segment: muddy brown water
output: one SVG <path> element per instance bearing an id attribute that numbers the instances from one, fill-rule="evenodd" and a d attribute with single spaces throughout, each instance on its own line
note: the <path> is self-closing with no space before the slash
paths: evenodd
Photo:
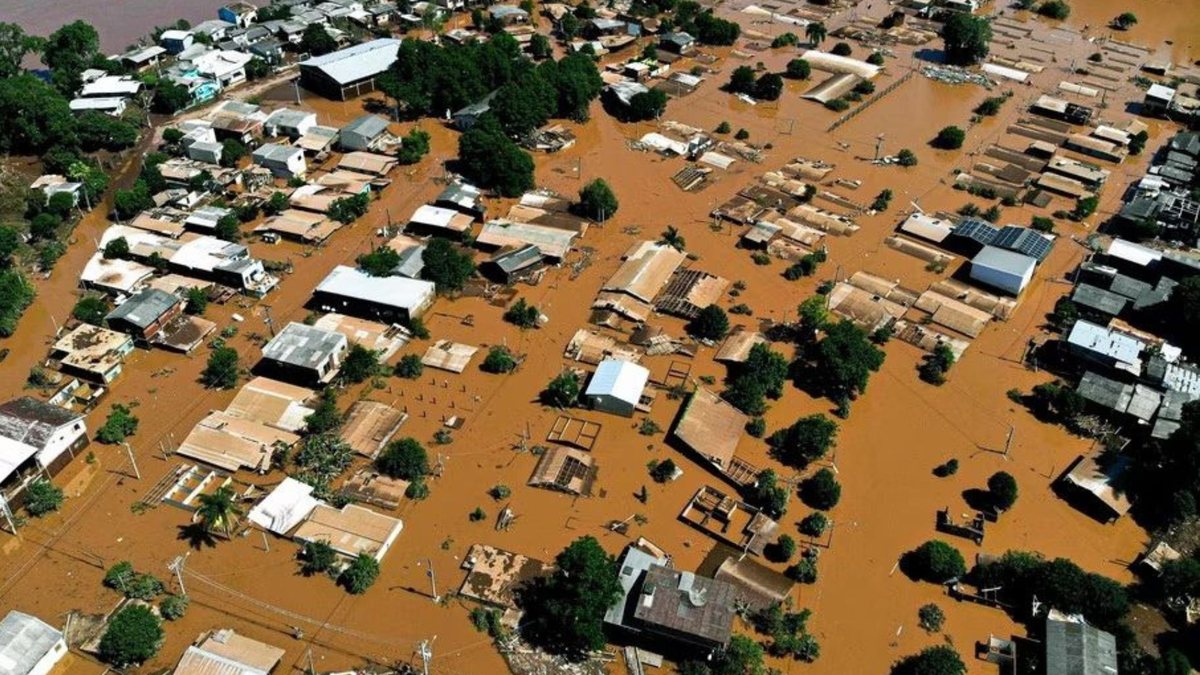
<path id="1" fill-rule="evenodd" d="M 702 192 L 683 194 L 669 180 L 683 161 L 630 150 L 625 142 L 652 129 L 651 124 L 621 125 L 594 105 L 591 122 L 576 128 L 580 141 L 566 152 L 537 158 L 539 184 L 571 195 L 594 176 L 609 179 L 622 205 L 606 226 L 592 228 L 580 244 L 597 249 L 591 266 L 572 281 L 566 268 L 551 271 L 541 285 L 517 290 L 551 317 L 544 329 L 523 332 L 500 320 L 500 310 L 479 299 L 440 300 L 426 320 L 434 336 L 485 346 L 504 342 L 527 359 L 509 376 L 486 375 L 473 366 L 460 376 L 428 370 L 417 383 L 389 378 L 386 390 L 345 392 L 342 407 L 362 395 L 408 407 L 411 417 L 402 430 L 444 456 L 445 475 L 433 482 L 429 500 L 400 506 L 405 531 L 387 555 L 379 582 L 363 597 L 349 597 L 326 579 L 299 576 L 291 542 L 254 535 L 195 549 L 179 535 L 188 515 L 166 504 L 137 515 L 130 507 L 180 460 L 161 456 L 160 444 L 178 443 L 206 412 L 224 407 L 234 394 L 202 390 L 196 381 L 208 348 L 189 356 L 139 351 L 88 424 L 97 427 L 112 402 L 136 402 L 142 428 L 132 440 L 143 479 L 134 481 L 121 450 L 93 443 L 96 463 L 77 461 L 56 480 L 69 491 L 63 512 L 30 523 L 19 539 L 0 534 L 0 603 L 53 620 L 72 608 L 102 612 L 117 599 L 99 584 L 104 568 L 124 558 L 166 580 L 171 559 L 189 552 L 185 582 L 194 604 L 185 619 L 167 625 L 167 643 L 143 672 L 169 667 L 200 631 L 227 626 L 286 649 L 283 673 L 314 665 L 319 671 L 411 660 L 417 641 L 435 636 L 433 673 L 500 673 L 504 661 L 467 620 L 468 604 L 433 605 L 427 567 L 432 562 L 439 594 L 457 588 L 463 578 L 458 566 L 470 543 L 487 543 L 548 560 L 572 539 L 590 533 L 616 554 L 630 539 L 607 531 L 604 524 L 642 513 L 648 520 L 629 531 L 664 546 L 682 568 L 695 569 L 716 542 L 675 518 L 687 498 L 702 484 L 725 486 L 698 464 L 637 431 L 639 420 L 579 411 L 603 426 L 596 449 L 600 495 L 577 499 L 524 486 L 536 459 L 513 450 L 526 428 L 540 444 L 556 416 L 534 403 L 539 389 L 565 365 L 561 350 L 576 328 L 586 324 L 591 299 L 631 242 L 679 226 L 699 267 L 749 284 L 738 300 L 754 307 L 755 317 L 732 317 L 735 325 L 785 319 L 822 279 L 866 269 L 920 290 L 941 276 L 882 244 L 913 199 L 926 209 L 955 209 L 970 198 L 948 186 L 953 169 L 968 166 L 968 155 L 931 150 L 925 143 L 945 124 L 965 124 L 985 90 L 937 84 L 918 75 L 831 135 L 824 132 L 837 115 L 798 98 L 807 84 L 791 83 L 779 104 L 749 107 L 707 84 L 690 97 L 672 102 L 665 117 L 709 129 L 724 119 L 774 147 L 760 166 L 740 161 Z M 814 610 L 811 627 L 823 646 L 818 663 L 773 662 L 786 673 L 884 673 L 891 662 L 928 644 L 952 640 L 975 673 L 995 670 L 970 658 L 974 641 L 1021 630 L 997 610 L 949 602 L 935 586 L 912 583 L 894 568 L 900 553 L 932 537 L 935 510 L 967 511 L 962 491 L 981 487 L 992 472 L 1003 469 L 1017 476 L 1022 496 L 981 546 L 950 539 L 968 557 L 1017 547 L 1070 558 L 1086 568 L 1128 582 L 1126 566 L 1146 544 L 1146 534 L 1129 519 L 1102 526 L 1055 498 L 1048 485 L 1089 443 L 1033 419 L 1004 395 L 1050 379 L 1018 364 L 1028 337 L 1041 335 L 1043 318 L 1069 286 L 1060 281 L 1083 254 L 1068 237 L 1087 234 L 1087 226 L 1060 224 L 1062 237 L 1010 321 L 989 326 L 939 389 L 916 378 L 917 349 L 892 341 L 886 362 L 841 427 L 834 462 L 845 489 L 834 512 L 834 546 L 821 554 L 819 581 L 794 592 L 796 604 Z M 830 260 L 815 278 L 796 282 L 783 280 L 781 260 L 760 268 L 735 246 L 737 228 L 709 229 L 708 212 L 758 175 L 799 155 L 839 165 L 833 176 L 864 181 L 859 190 L 833 189 L 865 203 L 886 186 L 897 193 L 890 213 L 860 218 L 861 231 L 847 238 L 829 237 Z M 428 119 L 421 125 L 433 134 L 431 157 L 396 179 L 366 217 L 314 251 L 290 243 L 250 245 L 258 257 L 292 261 L 296 270 L 260 304 L 240 298 L 208 312 L 223 327 L 235 311 L 246 318 L 232 342 L 248 368 L 258 357 L 266 304 L 277 322 L 302 319 L 311 290 L 326 273 L 377 243 L 376 228 L 406 216 L 440 190 L 441 161 L 455 156 L 456 135 Z M 0 376 L 0 396 L 18 395 L 27 369 L 45 354 L 49 337 L 75 300 L 75 280 L 106 223 L 98 210 L 81 222 L 70 250 L 50 279 L 39 282 L 39 300 L 23 319 Z M 790 387 L 765 416 L 771 429 L 831 406 Z M 478 505 L 493 518 L 502 507 L 485 494 L 498 482 L 510 486 L 517 523 L 505 533 L 466 517 Z M 1028 95 L 1022 88 L 999 116 L 971 129 L 966 152 L 999 138 Z M 876 167 L 857 158 L 871 155 L 880 132 L 887 152 L 909 146 L 921 159 L 914 168 Z M 303 105 L 320 113 L 322 123 L 343 123 L 361 113 L 361 101 L 342 104 L 305 96 Z M 948 613 L 945 635 L 926 635 L 916 626 L 916 609 L 935 601 Z M 648 480 L 646 462 L 669 457 L 684 469 L 682 479 L 661 487 Z M 450 446 L 429 443 L 443 416 L 457 414 L 467 419 Z M 1121 186 L 1144 162 L 1132 160 L 1115 172 L 1101 209 L 1116 207 Z M 763 442 L 745 438 L 738 452 L 789 477 L 794 473 L 770 461 Z M 660 394 L 649 417 L 666 429 L 680 405 Z M 703 347 L 692 362 L 692 377 L 725 375 Z M 1025 224 L 1031 215 L 1064 207 L 1058 202 L 1046 210 L 1006 208 L 1002 221 Z M 956 476 L 937 480 L 929 471 L 952 456 L 961 462 Z M 793 498 L 783 524 L 789 533 L 809 510 Z M 890 62 L 881 89 L 911 66 L 906 56 Z M 753 55 L 777 68 L 791 53 Z M 1062 73 L 1045 73 L 1034 88 L 1051 88 Z M 242 479 L 270 486 L 282 477 L 276 473 Z M 730 57 L 714 79 L 721 83 L 739 60 Z M 1011 425 L 1015 436 L 1008 458 L 999 453 Z M 646 360 L 655 372 L 665 371 L 672 357 Z M 681 335 L 682 321 L 666 318 L 662 325 Z M 651 496 L 644 506 L 633 497 L 645 484 Z M 1168 133 L 1154 125 L 1151 148 Z M 1117 122 L 1127 115 L 1115 107 L 1104 114 Z M 82 659 L 71 670 L 101 670 Z M 427 343 L 416 342 L 402 353 L 420 353 Z"/>
<path id="2" fill-rule="evenodd" d="M 16 23 L 32 35 L 45 36 L 67 23 L 82 20 L 95 27 L 100 35 L 101 51 L 108 54 L 119 53 L 128 46 L 137 42 L 156 26 L 173 24 L 180 18 L 194 24 L 210 19 L 217 19 L 217 10 L 227 3 L 220 0 L 72 0 L 61 2 L 46 2 L 42 0 L 6 0 L 0 7 L 0 21 Z"/>

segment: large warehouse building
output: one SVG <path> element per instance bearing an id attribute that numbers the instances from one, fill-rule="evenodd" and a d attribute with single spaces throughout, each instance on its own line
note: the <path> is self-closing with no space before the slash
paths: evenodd
<path id="1" fill-rule="evenodd" d="M 300 63 L 300 83 L 304 88 L 333 100 L 348 100 L 376 90 L 376 77 L 385 72 L 396 60 L 401 40 L 390 38 L 382 38 L 363 43 L 324 55 L 308 59 Z"/>

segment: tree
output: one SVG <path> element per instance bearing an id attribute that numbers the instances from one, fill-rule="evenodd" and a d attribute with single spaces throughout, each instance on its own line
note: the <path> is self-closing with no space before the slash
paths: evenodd
<path id="1" fill-rule="evenodd" d="M 428 455 L 424 447 L 415 438 L 407 437 L 390 443 L 383 451 L 375 461 L 376 468 L 382 473 L 390 477 L 411 481 L 420 481 L 430 473 Z"/>
<path id="2" fill-rule="evenodd" d="M 946 343 L 938 343 L 934 350 L 925 355 L 922 363 L 919 367 L 919 375 L 922 380 L 931 384 L 940 385 L 944 383 L 946 374 L 955 361 L 955 357 L 951 348 Z"/>
<path id="3" fill-rule="evenodd" d="M 695 318 L 691 320 L 687 326 L 688 333 L 697 339 L 715 341 L 725 337 L 729 329 L 729 320 L 725 311 L 716 305 L 708 305 L 699 312 Z"/>
<path id="4" fill-rule="evenodd" d="M 64 95 L 73 96 L 82 83 L 81 75 L 84 70 L 90 68 L 100 54 L 99 34 L 94 27 L 82 20 L 78 20 L 61 27 L 49 35 L 42 46 L 42 61 L 51 71 L 52 82 Z"/>
<path id="5" fill-rule="evenodd" d="M 972 65 L 983 60 L 988 54 L 992 37 L 992 30 L 987 17 L 977 17 L 968 13 L 954 12 L 943 26 L 942 32 L 946 61 L 956 65 Z"/>
<path id="6" fill-rule="evenodd" d="M 818 47 L 826 38 L 828 34 L 827 27 L 821 22 L 812 22 L 807 25 L 805 29 L 805 36 L 813 47 Z"/>
<path id="7" fill-rule="evenodd" d="M 70 148 L 75 142 L 75 119 L 64 96 L 42 80 L 30 74 L 22 74 L 15 77 L 0 80 L 0 118 L 5 121 L 0 127 L 0 151 L 22 154 L 41 154 L 55 146 Z"/>
<path id="8" fill-rule="evenodd" d="M 211 388 L 230 389 L 236 385 L 239 376 L 238 363 L 238 354 L 235 348 L 224 346 L 218 346 L 211 351 L 205 368 L 201 374 L 201 380 L 204 385 Z"/>
<path id="9" fill-rule="evenodd" d="M 1047 0 L 1037 6 L 1037 13 L 1042 16 L 1061 21 L 1066 19 L 1070 16 L 1071 10 L 1070 6 L 1062 0 Z"/>
<path id="10" fill-rule="evenodd" d="M 306 52 L 313 56 L 318 56 L 330 53 L 337 49 L 337 42 L 322 25 L 314 23 L 307 26 L 303 32 L 299 46 L 301 52 Z"/>
<path id="11" fill-rule="evenodd" d="M 302 565 L 301 572 L 306 576 L 312 576 L 316 574 L 330 572 L 337 563 L 337 553 L 328 542 L 318 540 L 305 542 L 301 552 Z"/>
<path id="12" fill-rule="evenodd" d="M 832 54 L 840 56 L 850 56 L 852 53 L 852 48 L 848 43 L 842 42 L 837 42 L 831 50 Z"/>
<path id="13" fill-rule="evenodd" d="M 371 555 L 365 552 L 359 554 L 341 573 L 338 580 L 349 593 L 356 595 L 365 593 L 376 581 L 380 572 L 379 562 Z"/>
<path id="14" fill-rule="evenodd" d="M 485 372 L 496 374 L 502 374 L 510 372 L 517 367 L 517 361 L 506 347 L 497 345 L 490 348 L 487 356 L 481 364 L 481 369 Z"/>
<path id="15" fill-rule="evenodd" d="M 32 517 L 40 517 L 48 513 L 56 511 L 60 508 L 64 500 L 64 491 L 45 478 L 35 480 L 29 484 L 25 490 L 25 509 Z"/>
<path id="16" fill-rule="evenodd" d="M 326 214 L 332 219 L 345 224 L 350 224 L 367 213 L 370 202 L 370 196 L 366 192 L 336 199 L 330 205 Z"/>
<path id="17" fill-rule="evenodd" d="M 784 84 L 781 75 L 774 73 L 766 73 L 755 82 L 753 95 L 755 99 L 773 101 L 778 100 L 782 93 Z"/>
<path id="18" fill-rule="evenodd" d="M 743 65 L 735 69 L 732 74 L 729 82 L 726 87 L 729 92 L 737 94 L 751 94 L 754 90 L 756 79 L 755 71 L 751 66 Z"/>
<path id="19" fill-rule="evenodd" d="M 800 58 L 789 60 L 786 66 L 786 74 L 789 78 L 801 80 L 807 80 L 811 74 L 811 65 L 807 60 Z"/>
<path id="20" fill-rule="evenodd" d="M 918 163 L 918 157 L 909 149 L 905 148 L 898 151 L 896 158 L 899 165 L 903 167 L 907 167 L 916 166 Z"/>
<path id="21" fill-rule="evenodd" d="M 668 459 L 654 463 L 649 472 L 652 479 L 657 483 L 665 483 L 674 478 L 678 470 L 677 466 L 672 459 Z"/>
<path id="22" fill-rule="evenodd" d="M 408 354 L 403 356 L 397 364 L 395 370 L 396 376 L 406 379 L 417 379 L 423 374 L 423 364 L 420 355 L 414 354 Z"/>
<path id="23" fill-rule="evenodd" d="M 995 473 L 988 478 L 987 484 L 992 502 L 999 510 L 1008 511 L 1015 503 L 1018 496 L 1018 486 L 1015 478 L 1007 472 L 1001 471 Z"/>
<path id="24" fill-rule="evenodd" d="M 879 66 L 883 66 L 885 62 L 885 58 L 883 52 L 876 51 L 869 54 L 866 60 L 868 64 Z"/>
<path id="25" fill-rule="evenodd" d="M 203 525 L 207 532 L 222 531 L 226 536 L 230 536 L 237 517 L 241 515 L 242 511 L 235 501 L 235 492 L 228 486 L 222 486 L 212 493 L 202 494 L 198 497 L 199 504 L 196 510 L 196 516 Z"/>
<path id="26" fill-rule="evenodd" d="M 131 411 L 129 407 L 121 404 L 114 404 L 111 409 L 103 426 L 96 431 L 96 440 L 106 444 L 115 444 L 123 442 L 127 437 L 135 434 L 139 424 L 139 420 Z"/>
<path id="27" fill-rule="evenodd" d="M 556 557 L 554 572 L 550 575 L 536 579 L 518 596 L 518 603 L 525 612 L 524 634 L 533 644 L 574 661 L 583 660 L 589 654 L 605 646 L 603 616 L 610 606 L 623 596 L 616 562 L 592 536 L 585 536 L 574 541 Z"/>
<path id="28" fill-rule="evenodd" d="M 520 137 L 543 125 L 557 109 L 557 93 L 553 85 L 546 82 L 540 69 L 530 69 L 499 89 L 491 99 L 490 110 L 506 134 L 511 137 Z"/>
<path id="29" fill-rule="evenodd" d="M 937 645 L 925 649 L 915 655 L 911 655 L 902 659 L 893 665 L 891 671 L 891 675 L 965 675 L 967 670 L 965 665 L 954 648 L 948 645 Z"/>
<path id="30" fill-rule="evenodd" d="M 139 136 L 139 128 L 128 121 L 99 112 L 91 111 L 78 116 L 75 127 L 78 140 L 82 149 L 90 153 L 100 150 L 120 151 L 135 145 Z"/>
<path id="31" fill-rule="evenodd" d="M 190 604 L 190 599 L 184 595 L 169 595 L 160 602 L 159 607 L 159 611 L 162 617 L 167 620 L 172 621 L 178 620 L 184 616 Z"/>
<path id="32" fill-rule="evenodd" d="M 933 146 L 943 149 L 952 150 L 961 148 L 966 138 L 966 133 L 960 128 L 956 126 L 947 126 L 939 131 L 933 142 Z"/>
<path id="33" fill-rule="evenodd" d="M 320 396 L 312 413 L 304 417 L 305 433 L 309 435 L 319 435 L 338 429 L 343 421 L 343 417 L 337 406 L 337 396 L 334 390 L 327 388 Z"/>
<path id="34" fill-rule="evenodd" d="M 205 313 L 209 301 L 207 289 L 193 287 L 186 290 L 186 297 L 185 312 L 191 315 L 201 316 Z"/>
<path id="35" fill-rule="evenodd" d="M 164 114 L 172 115 L 188 107 L 192 102 L 192 95 L 186 86 L 164 78 L 155 87 L 151 105 L 152 109 L 156 112 Z"/>
<path id="36" fill-rule="evenodd" d="M 1128 30 L 1138 23 L 1138 18 L 1134 13 L 1126 11 L 1115 17 L 1111 23 L 1112 26 L 1120 30 Z"/>
<path id="37" fill-rule="evenodd" d="M 764 469 L 758 474 L 754 485 L 747 489 L 747 496 L 750 502 L 759 508 L 770 517 L 776 519 L 781 518 L 786 512 L 790 490 L 787 486 L 779 484 L 777 473 L 770 469 Z"/>
<path id="38" fill-rule="evenodd" d="M 217 237 L 227 241 L 236 242 L 241 238 L 241 221 L 236 213 L 230 213 L 219 218 L 216 224 L 214 233 Z"/>
<path id="39" fill-rule="evenodd" d="M 19 249 L 21 242 L 20 234 L 14 227 L 7 225 L 0 225 L 0 267 L 9 267 L 12 263 L 12 255 Z"/>
<path id="40" fill-rule="evenodd" d="M 403 137 L 400 150 L 396 157 L 401 165 L 410 165 L 418 163 L 430 151 L 430 134 L 422 129 L 415 128 Z"/>
<path id="41" fill-rule="evenodd" d="M 101 327 L 108 312 L 107 304 L 102 297 L 88 294 L 81 297 L 75 305 L 72 311 L 72 316 L 78 320 L 87 323 Z"/>
<path id="42" fill-rule="evenodd" d="M 865 390 L 870 374 L 881 367 L 884 359 L 884 352 L 874 345 L 863 330 L 848 321 L 841 321 L 827 328 L 823 339 L 805 350 L 802 375 L 798 374 L 798 382 L 805 382 L 817 392 L 835 401 L 842 402 L 852 400 Z"/>
<path id="43" fill-rule="evenodd" d="M 668 100 L 666 93 L 657 89 L 652 89 L 648 91 L 636 93 L 630 99 L 628 108 L 623 117 L 623 121 L 633 122 L 658 119 L 664 113 Z"/>
<path id="44" fill-rule="evenodd" d="M 798 469 L 802 469 L 812 462 L 821 459 L 834 444 L 838 428 L 836 423 L 822 414 L 814 414 L 800 419 L 790 426 L 775 432 L 767 441 L 772 450 L 772 456 L 783 464 Z"/>
<path id="45" fill-rule="evenodd" d="M 400 263 L 400 255 L 393 249 L 385 245 L 381 245 L 368 253 L 361 254 L 356 260 L 357 265 L 370 276 L 381 277 L 391 276 Z"/>
<path id="46" fill-rule="evenodd" d="M 149 608 L 143 605 L 127 605 L 112 616 L 98 646 L 99 655 L 102 660 L 118 668 L 123 668 L 140 664 L 150 659 L 158 652 L 164 636 L 160 621 Z"/>
<path id="47" fill-rule="evenodd" d="M 114 208 L 119 218 L 129 220 L 139 213 L 154 206 L 153 198 L 148 185 L 144 180 L 138 179 L 129 190 L 118 190 L 114 193 L 113 202 Z"/>
<path id="48" fill-rule="evenodd" d="M 783 355 L 771 349 L 766 344 L 756 344 L 751 350 L 744 363 L 736 366 L 723 397 L 740 410 L 751 415 L 762 415 L 766 410 L 766 398 L 777 399 L 782 395 L 783 387 L 788 375 L 788 361 Z"/>
<path id="49" fill-rule="evenodd" d="M 23 60 L 28 53 L 35 51 L 39 45 L 37 39 L 26 34 L 22 27 L 14 23 L 0 22 L 0 79 L 6 79 L 14 77 L 21 73 Z"/>
<path id="50" fill-rule="evenodd" d="M 532 188 L 534 184 L 533 174 L 534 166 L 532 158 L 520 148 L 504 133 L 495 117 L 489 114 L 484 116 L 459 138 L 459 161 L 463 175 L 480 187 L 497 190 L 504 197 L 515 197 Z"/>
<path id="51" fill-rule="evenodd" d="M 829 324 L 829 315 L 826 299 L 818 294 L 808 298 L 799 305 L 797 311 L 797 330 L 801 341 L 806 343 L 811 341 L 819 331 L 824 330 Z"/>
<path id="52" fill-rule="evenodd" d="M 832 471 L 826 468 L 822 468 L 801 484 L 801 495 L 806 503 L 813 508 L 823 510 L 828 510 L 834 507 L 840 501 L 841 491 L 841 486 L 836 479 Z"/>
<path id="53" fill-rule="evenodd" d="M 906 574 L 915 579 L 939 584 L 966 574 L 965 562 L 961 553 L 954 547 L 940 540 L 931 540 L 904 554 L 901 564 Z"/>
<path id="54" fill-rule="evenodd" d="M 764 551 L 764 555 L 773 562 L 781 563 L 789 561 L 795 554 L 797 546 L 795 540 L 789 535 L 783 534 L 770 546 Z"/>
<path id="55" fill-rule="evenodd" d="M 581 214 L 595 221 L 603 221 L 614 216 L 619 207 L 619 203 L 609 184 L 600 177 L 590 182 L 580 190 L 579 196 L 578 209 Z"/>
<path id="56" fill-rule="evenodd" d="M 539 34 L 535 34 L 530 42 L 529 49 L 531 56 L 537 60 L 542 60 L 550 57 L 553 52 L 551 44 L 549 40 L 545 35 Z"/>
<path id="57" fill-rule="evenodd" d="M 355 343 L 348 351 L 339 371 L 339 378 L 345 382 L 355 384 L 360 383 L 377 374 L 380 368 L 379 353 Z"/>
<path id="58" fill-rule="evenodd" d="M 803 534 L 813 537 L 819 537 L 824 533 L 828 525 L 828 518 L 821 511 L 816 511 L 805 517 L 799 524 L 799 531 Z"/>
<path id="59" fill-rule="evenodd" d="M 1070 214 L 1071 218 L 1076 221 L 1080 221 L 1094 214 L 1099 205 L 1099 198 L 1093 195 L 1079 198 Z"/>
<path id="60" fill-rule="evenodd" d="M 469 252 L 460 251 L 447 240 L 440 238 L 431 239 L 422 254 L 423 268 L 421 274 L 424 279 L 434 282 L 439 292 L 446 293 L 461 290 L 475 272 L 475 265 Z"/>
<path id="61" fill-rule="evenodd" d="M 11 269 L 0 272 L 0 337 L 10 337 L 15 330 L 18 322 L 25 309 L 32 303 L 36 294 L 34 287 L 18 270 Z"/>
<path id="62" fill-rule="evenodd" d="M 572 406 L 578 400 L 580 392 L 580 384 L 578 376 L 572 371 L 564 371 L 554 378 L 541 393 L 540 397 L 542 402 L 547 405 L 559 408 L 564 408 Z"/>
<path id="63" fill-rule="evenodd" d="M 750 637 L 738 634 L 734 634 L 725 648 L 717 652 L 708 662 L 686 661 L 680 664 L 680 675 L 766 675 L 767 669 L 764 663 L 764 651 L 762 646 Z"/>
<path id="64" fill-rule="evenodd" d="M 682 252 L 686 249 L 686 240 L 677 228 L 673 226 L 668 226 L 662 233 L 657 243 L 664 245 L 670 246 L 675 249 Z"/>
<path id="65" fill-rule="evenodd" d="M 521 298 L 505 311 L 503 316 L 504 320 L 517 326 L 520 328 L 525 329 L 536 327 L 539 318 L 541 314 L 537 307 L 526 302 L 525 298 Z"/>

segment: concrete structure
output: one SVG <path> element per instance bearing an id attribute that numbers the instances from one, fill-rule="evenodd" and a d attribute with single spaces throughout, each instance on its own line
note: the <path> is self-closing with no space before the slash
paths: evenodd
<path id="1" fill-rule="evenodd" d="M 1065 340 L 1068 351 L 1081 360 L 1107 368 L 1127 375 L 1140 376 L 1143 365 L 1141 355 L 1147 345 L 1137 338 L 1082 319 L 1075 322 Z"/>
<path id="2" fill-rule="evenodd" d="M 101 327 L 83 324 L 66 334 L 56 342 L 51 351 L 51 358 L 57 361 L 62 372 L 80 377 L 92 382 L 107 384 L 112 382 L 120 375 L 124 358 L 134 350 L 134 342 L 130 336 Z"/>
<path id="3" fill-rule="evenodd" d="M 299 147 L 269 143 L 259 147 L 253 152 L 252 157 L 254 163 L 270 170 L 274 176 L 284 178 L 303 177 L 307 170 L 303 149 Z"/>
<path id="4" fill-rule="evenodd" d="M 331 381 L 338 371 L 348 347 L 348 341 L 344 335 L 299 323 L 291 322 L 264 346 L 259 368 L 275 375 L 280 379 L 304 385 L 317 385 Z"/>
<path id="5" fill-rule="evenodd" d="M 433 303 L 435 296 L 435 286 L 431 282 L 401 277 L 373 277 L 355 268 L 338 265 L 314 290 L 313 304 L 324 311 L 334 311 L 387 322 L 407 322 L 422 315 Z"/>
<path id="6" fill-rule="evenodd" d="M 248 514 L 249 521 L 277 535 L 284 536 L 307 518 L 321 502 L 312 495 L 314 487 L 290 477 L 285 477 L 281 483 L 271 490 L 269 494 L 251 508 Z"/>
<path id="7" fill-rule="evenodd" d="M 1013 295 L 1019 295 L 1031 281 L 1037 262 L 1035 258 L 990 245 L 985 247 L 971 260 L 970 279 Z"/>
<path id="8" fill-rule="evenodd" d="M 106 324 L 113 329 L 131 335 L 138 340 L 149 340 L 161 331 L 167 323 L 183 312 L 183 300 L 177 296 L 155 289 L 147 289 L 131 297 L 117 307 L 105 317 Z"/>
<path id="9" fill-rule="evenodd" d="M 375 78 L 387 70 L 396 60 L 400 43 L 399 39 L 381 38 L 300 62 L 300 82 L 305 88 L 335 100 L 347 100 L 375 90 Z"/>
<path id="10" fill-rule="evenodd" d="M 0 675 L 47 675 L 62 658 L 67 655 L 68 649 L 62 632 L 34 616 L 11 609 L 0 623 Z"/>
<path id="11" fill-rule="evenodd" d="M 610 359 L 601 362 L 585 390 L 585 396 L 590 405 L 595 409 L 631 418 L 640 403 L 641 396 L 649 377 L 649 370 L 635 363 Z"/>

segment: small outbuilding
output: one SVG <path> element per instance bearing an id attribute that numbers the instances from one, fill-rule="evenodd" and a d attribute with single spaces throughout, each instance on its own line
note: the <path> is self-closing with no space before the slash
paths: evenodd
<path id="1" fill-rule="evenodd" d="M 346 266 L 338 266 L 314 289 L 313 304 L 324 311 L 334 311 L 389 322 L 397 321 L 406 323 L 421 316 L 433 303 L 435 295 L 435 285 L 428 281 L 395 276 L 373 277 L 358 269 Z"/>
<path id="2" fill-rule="evenodd" d="M 624 416 L 631 417 L 640 404 L 642 393 L 649 379 L 649 370 L 638 364 L 627 361 L 609 359 L 601 362 L 589 383 L 584 396 L 594 409 Z"/>
<path id="3" fill-rule="evenodd" d="M 1020 294 L 1028 285 L 1032 279 L 1037 263 L 1036 259 L 1026 255 L 994 246 L 987 245 L 971 260 L 970 279 L 1015 296 Z"/>
<path id="4" fill-rule="evenodd" d="M 317 385 L 329 382 L 337 374 L 348 347 L 348 341 L 343 334 L 318 328 L 300 323 L 291 322 L 263 347 L 263 356 L 259 366 L 264 372 L 269 371 L 279 379 L 303 385 Z"/>
<path id="5" fill-rule="evenodd" d="M 254 164 L 269 169 L 274 177 L 285 178 L 301 177 L 307 172 L 307 167 L 303 149 L 299 147 L 270 143 L 262 145 L 251 154 Z"/>

